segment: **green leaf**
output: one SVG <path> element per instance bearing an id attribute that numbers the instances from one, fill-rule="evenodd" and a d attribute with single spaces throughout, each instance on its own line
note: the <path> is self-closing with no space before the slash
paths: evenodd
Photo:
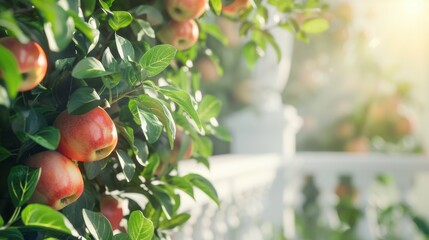
<path id="1" fill-rule="evenodd" d="M 171 229 L 175 227 L 180 226 L 187 222 L 191 216 L 190 214 L 186 213 L 182 213 L 172 217 L 171 219 L 162 221 L 160 224 L 159 228 L 162 229 Z"/>
<path id="2" fill-rule="evenodd" d="M 0 69 L 2 73 L 2 77 L 5 81 L 7 90 L 9 95 L 11 98 L 15 98 L 18 92 L 19 86 L 23 79 L 21 74 L 19 68 L 17 60 L 12 52 L 6 48 L 1 45 L 0 46 Z"/>
<path id="3" fill-rule="evenodd" d="M 264 33 L 264 36 L 267 40 L 272 46 L 274 49 L 276 53 L 278 62 L 280 62 L 281 58 L 281 51 L 280 47 L 273 36 L 269 33 L 268 32 Z"/>
<path id="4" fill-rule="evenodd" d="M 203 31 L 211 35 L 212 36 L 224 45 L 227 45 L 228 43 L 228 39 L 222 31 L 218 25 L 211 23 L 203 23 L 205 24 L 201 24 L 202 31 Z"/>
<path id="5" fill-rule="evenodd" d="M 123 126 L 118 124 L 116 127 L 120 134 L 124 137 L 127 142 L 131 147 L 134 146 L 134 131 L 132 127 L 127 126 Z"/>
<path id="6" fill-rule="evenodd" d="M 13 12 L 11 9 L 7 10 L 2 9 L 2 12 L 0 12 L 0 26 L 8 30 L 8 32 L 12 33 L 11 35 L 15 36 L 21 42 L 25 43 L 29 41 L 29 39 L 20 28 L 17 21 L 16 21 L 14 17 Z"/>
<path id="7" fill-rule="evenodd" d="M 46 121 L 46 117 L 40 112 L 37 110 L 33 108 L 31 108 L 31 109 L 18 112 L 14 115 L 11 118 L 12 125 L 12 129 L 17 136 L 18 137 L 23 141 L 27 140 L 27 138 L 25 134 L 22 133 L 25 133 L 34 134 L 42 128 L 46 126 L 47 125 Z M 24 135 L 21 137 L 18 135 Z"/>
<path id="8" fill-rule="evenodd" d="M 138 151 L 136 155 L 136 159 L 139 163 L 140 165 L 144 166 L 146 165 L 149 153 L 149 149 L 148 148 L 147 143 L 140 139 L 135 139 L 135 147 L 136 147 Z"/>
<path id="9" fill-rule="evenodd" d="M 307 33 L 313 34 L 317 34 L 325 31 L 329 29 L 329 23 L 326 19 L 322 18 L 311 18 L 304 21 L 301 26 L 301 30 Z"/>
<path id="10" fill-rule="evenodd" d="M 243 55 L 249 67 L 253 68 L 259 58 L 259 55 L 257 51 L 258 46 L 257 45 L 254 41 L 249 41 L 251 42 L 247 42 L 243 47 Z"/>
<path id="11" fill-rule="evenodd" d="M 29 200 L 35 190 L 41 174 L 41 169 L 34 169 L 27 166 L 22 165 L 18 165 L 11 168 L 10 172 L 7 179 L 9 192 L 12 202 L 15 207 L 20 207 Z"/>
<path id="12" fill-rule="evenodd" d="M 1 162 L 9 158 L 12 154 L 9 150 L 1 146 L 0 147 L 0 162 Z"/>
<path id="13" fill-rule="evenodd" d="M 111 52 L 110 48 L 108 47 L 107 47 L 104 52 L 102 58 L 102 65 L 107 67 L 110 70 L 114 70 L 116 65 L 117 65 L 117 61 Z"/>
<path id="14" fill-rule="evenodd" d="M 240 36 L 245 36 L 249 31 L 251 29 L 255 26 L 255 23 L 249 21 L 245 21 L 247 22 L 243 22 L 240 26 L 239 31 Z"/>
<path id="15" fill-rule="evenodd" d="M 8 227 L 10 228 L 8 228 L 1 230 L 0 231 L 0 239 L 4 240 L 5 239 L 21 240 L 25 240 L 24 237 L 20 231 L 16 228 Z"/>
<path id="16" fill-rule="evenodd" d="M 214 187 L 209 180 L 200 175 L 192 173 L 188 174 L 187 175 L 183 177 L 193 184 L 193 185 L 201 190 L 209 197 L 219 206 L 220 204 L 216 189 Z"/>
<path id="17" fill-rule="evenodd" d="M 32 3 L 41 13 L 44 19 L 45 19 L 44 28 L 46 34 L 50 49 L 53 51 L 58 52 L 64 49 L 68 46 L 72 39 L 75 28 L 73 19 L 67 14 L 68 6 L 67 1 L 58 2 L 55 0 L 46 0 L 42 1 L 36 0 L 31 0 Z"/>
<path id="18" fill-rule="evenodd" d="M 215 14 L 219 16 L 221 14 L 222 6 L 222 1 L 220 0 L 210 0 L 209 3 L 211 8 Z"/>
<path id="19" fill-rule="evenodd" d="M 148 163 L 144 169 L 142 173 L 142 176 L 146 179 L 151 179 L 154 174 L 160 163 L 160 159 L 158 154 L 153 154 L 149 157 L 148 162 Z"/>
<path id="20" fill-rule="evenodd" d="M 141 19 L 134 19 L 136 20 L 132 23 L 131 27 L 134 33 L 137 37 L 137 41 L 141 41 L 145 35 L 151 38 L 155 38 L 155 32 L 150 23 Z"/>
<path id="21" fill-rule="evenodd" d="M 130 238 L 128 234 L 120 232 L 120 233 L 117 234 L 113 236 L 113 240 L 129 240 Z"/>
<path id="22" fill-rule="evenodd" d="M 416 226 L 419 231 L 425 236 L 428 237 L 429 235 L 429 226 L 426 220 L 418 216 L 412 216 L 412 220 Z"/>
<path id="23" fill-rule="evenodd" d="M 114 1 L 115 0 L 99 0 L 99 2 L 103 9 L 108 10 L 110 11 L 110 7 L 111 7 Z"/>
<path id="24" fill-rule="evenodd" d="M 198 114 L 202 121 L 207 121 L 214 117 L 217 117 L 221 110 L 222 104 L 220 100 L 215 97 L 211 95 L 205 95 L 199 104 L 198 110 Z"/>
<path id="25" fill-rule="evenodd" d="M 201 121 L 197 112 L 195 108 L 194 109 L 195 102 L 188 93 L 182 90 L 173 88 L 174 87 L 168 86 L 164 86 L 159 89 L 159 91 L 181 107 L 194 121 L 199 129 L 202 130 L 202 126 Z"/>
<path id="26" fill-rule="evenodd" d="M 50 150 L 55 150 L 57 147 L 59 143 L 60 139 L 60 133 L 58 129 L 54 127 L 50 126 L 40 129 L 37 133 L 33 134 L 27 134 L 28 137 L 38 144 Z"/>
<path id="27" fill-rule="evenodd" d="M 77 232 L 65 216 L 56 210 L 48 206 L 40 204 L 31 204 L 24 208 L 21 214 L 21 219 L 25 226 L 38 227 L 46 228 L 48 229 L 57 231 L 75 236 L 79 236 Z"/>
<path id="28" fill-rule="evenodd" d="M 124 11 L 112 11 L 113 17 L 108 20 L 108 23 L 111 28 L 115 31 L 117 31 L 130 25 L 133 20 L 133 16 L 128 12 Z"/>
<path id="29" fill-rule="evenodd" d="M 164 10 L 162 9 L 158 9 L 157 7 L 145 4 L 142 4 L 130 10 L 129 11 L 133 16 L 146 19 L 149 21 L 150 18 L 150 25 L 155 26 L 159 25 L 164 22 L 164 19 L 163 15 L 160 10 Z"/>
<path id="30" fill-rule="evenodd" d="M 162 133 L 163 125 L 155 115 L 145 111 L 139 108 L 139 106 L 136 100 L 132 99 L 131 98 L 128 105 L 129 109 L 133 116 L 134 121 L 140 126 L 142 130 L 145 137 L 148 141 L 151 144 L 157 141 Z"/>
<path id="31" fill-rule="evenodd" d="M 212 134 L 216 137 L 224 141 L 228 141 L 228 142 L 232 140 L 232 138 L 228 129 L 224 127 L 220 126 L 216 126 L 218 127 L 214 127 L 214 132 Z"/>
<path id="32" fill-rule="evenodd" d="M 72 72 L 72 76 L 77 79 L 94 78 L 100 77 L 112 74 L 111 72 L 105 70 L 101 62 L 95 58 L 93 57 L 88 57 L 79 61 L 74 68 Z"/>
<path id="33" fill-rule="evenodd" d="M 110 222 L 100 213 L 91 211 L 86 209 L 82 209 L 83 213 L 83 218 L 85 222 L 85 224 L 92 236 L 97 240 L 109 240 L 113 239 L 113 233 Z"/>
<path id="34" fill-rule="evenodd" d="M 212 142 L 209 138 L 205 137 L 197 137 L 199 138 L 195 138 L 193 142 L 197 152 L 202 156 L 204 157 L 208 157 L 212 155 L 213 151 L 213 146 Z"/>
<path id="35" fill-rule="evenodd" d="M 104 85 L 107 89 L 111 89 L 115 88 L 119 84 L 122 79 L 122 75 L 117 73 L 112 75 L 104 76 L 102 77 L 102 81 Z"/>
<path id="36" fill-rule="evenodd" d="M 159 100 L 155 98 L 153 98 L 148 95 L 141 95 L 138 99 L 139 103 L 139 107 L 146 111 L 154 114 L 163 124 L 166 129 L 167 134 L 169 141 L 171 149 L 173 148 L 176 129 L 176 126 L 173 118 L 170 111 L 169 110 L 165 105 L 164 103 Z"/>
<path id="37" fill-rule="evenodd" d="M 295 33 L 295 38 L 306 43 L 310 42 L 309 41 L 309 39 L 307 35 L 304 31 L 300 31 Z"/>
<path id="38" fill-rule="evenodd" d="M 83 114 L 93 109 L 99 105 L 101 101 L 100 97 L 97 92 L 93 88 L 89 87 L 80 87 L 73 92 L 70 97 L 67 104 L 67 111 L 71 114 Z"/>
<path id="39" fill-rule="evenodd" d="M 90 41 L 92 43 L 94 42 L 95 38 L 96 35 L 99 34 L 98 30 L 96 29 L 94 29 L 82 19 L 78 16 L 78 14 L 71 10 L 70 9 L 67 13 L 72 17 L 75 25 L 77 29 L 81 31 Z"/>
<path id="40" fill-rule="evenodd" d="M 116 152 L 119 160 L 119 162 L 123 170 L 123 172 L 127 181 L 130 182 L 132 179 L 135 173 L 135 169 L 136 167 L 129 155 L 123 150 L 122 149 L 118 149 Z"/>
<path id="41" fill-rule="evenodd" d="M 168 183 L 172 185 L 173 187 L 181 190 L 186 193 L 193 198 L 194 198 L 194 196 L 193 185 L 186 179 L 182 177 L 176 176 L 172 176 L 169 180 L 168 178 Z"/>
<path id="42" fill-rule="evenodd" d="M 174 193 L 172 192 L 170 192 L 163 188 L 158 185 L 152 185 L 150 188 L 150 189 L 153 193 L 154 196 L 158 199 L 161 204 L 163 211 L 167 218 L 169 218 L 173 215 L 174 211 L 174 201 L 172 195 L 174 195 Z"/>
<path id="43" fill-rule="evenodd" d="M 254 18 L 254 22 L 259 28 L 263 28 L 266 24 L 268 17 L 268 12 L 267 8 L 263 5 L 262 4 L 258 6 L 255 16 L 252 18 Z"/>
<path id="44" fill-rule="evenodd" d="M 122 37 L 115 33 L 115 41 L 117 49 L 118 52 L 122 60 L 134 60 L 135 56 L 134 48 L 133 47 L 130 41 L 125 38 Z"/>
<path id="45" fill-rule="evenodd" d="M 95 179 L 102 171 L 106 166 L 108 161 L 106 160 L 108 159 L 101 159 L 101 160 L 90 162 L 84 162 L 84 167 L 86 175 L 87 176 L 89 180 Z"/>
<path id="46" fill-rule="evenodd" d="M 196 156 L 192 158 L 195 159 L 197 163 L 203 164 L 207 169 L 210 169 L 210 163 L 208 157 L 200 156 Z"/>
<path id="47" fill-rule="evenodd" d="M 143 213 L 138 210 L 134 210 L 130 215 L 128 223 L 128 231 L 129 237 L 133 240 L 151 240 L 153 236 L 154 232 L 154 227 L 152 221 L 144 217 Z"/>
<path id="48" fill-rule="evenodd" d="M 82 209 L 94 209 L 96 202 L 95 196 L 99 193 L 98 192 L 88 184 L 85 183 L 85 187 L 83 192 L 81 196 L 74 202 L 70 204 L 61 210 L 61 211 L 68 219 L 73 225 L 76 229 L 81 229 L 85 227 L 85 223 L 83 220 L 83 214 Z M 98 161 L 93 162 L 97 162 L 104 161 L 102 160 Z"/>
<path id="49" fill-rule="evenodd" d="M 142 57 L 139 62 L 148 73 L 148 77 L 154 76 L 158 74 L 164 70 L 174 59 L 177 51 L 173 46 L 166 44 L 161 44 L 154 47 L 148 50 Z"/>
<path id="50" fill-rule="evenodd" d="M 81 6 L 82 9 L 85 16 L 86 17 L 87 17 L 91 16 L 94 10 L 96 4 L 96 0 L 85 0 L 80 2 Z"/>

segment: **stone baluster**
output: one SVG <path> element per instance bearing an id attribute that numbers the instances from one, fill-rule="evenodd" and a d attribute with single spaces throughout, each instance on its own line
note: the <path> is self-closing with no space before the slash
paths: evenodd
<path id="1" fill-rule="evenodd" d="M 396 180 L 399 196 L 399 202 L 404 204 L 407 206 L 413 206 L 412 202 L 411 193 L 410 195 L 413 185 L 414 179 L 411 173 L 405 173 L 403 172 L 396 175 Z M 410 217 L 405 214 L 401 218 L 398 223 L 398 228 L 399 226 L 398 232 L 400 235 L 401 239 L 415 239 L 415 233 L 414 226 Z"/>
<path id="2" fill-rule="evenodd" d="M 377 224 L 375 209 L 371 209 L 370 202 L 370 187 L 374 180 L 375 175 L 369 171 L 367 172 L 361 172 L 353 174 L 353 179 L 356 187 L 358 191 L 358 201 L 357 201 L 359 209 L 362 211 L 362 214 L 357 225 L 356 234 L 358 235 L 358 239 L 375 240 L 375 228 Z"/>
<path id="3" fill-rule="evenodd" d="M 338 173 L 330 173 L 323 172 L 321 173 L 315 173 L 314 177 L 314 181 L 320 192 L 319 198 L 319 202 L 322 211 L 321 216 L 323 220 L 331 228 L 335 229 L 339 227 L 340 223 L 336 209 L 336 205 L 338 201 L 338 197 L 336 196 L 335 191 L 338 181 Z"/>
<path id="4" fill-rule="evenodd" d="M 228 221 L 228 217 L 227 212 L 231 205 L 231 201 L 229 200 L 224 199 L 221 204 L 221 206 L 216 212 L 213 218 L 213 220 L 211 224 L 211 229 L 215 237 L 215 239 L 227 239 L 227 234 L 229 230 Z"/>
<path id="5" fill-rule="evenodd" d="M 301 189 L 303 185 L 303 176 L 300 171 L 297 171 L 296 167 L 288 166 L 291 167 L 285 170 L 286 176 L 283 194 L 283 201 L 284 205 L 283 214 L 282 219 L 283 217 L 283 228 L 284 236 L 288 239 L 297 239 L 298 237 L 296 232 L 295 219 L 295 210 L 299 208 L 302 205 L 304 197 L 299 193 L 301 193 Z"/>
<path id="6" fill-rule="evenodd" d="M 193 227 L 193 232 L 191 240 L 192 239 L 199 239 L 210 240 L 214 239 L 214 236 L 210 229 L 211 221 L 212 223 L 212 218 L 214 214 L 217 207 L 213 207 L 213 203 L 207 203 L 199 207 L 203 210 L 202 211 L 195 223 Z"/>

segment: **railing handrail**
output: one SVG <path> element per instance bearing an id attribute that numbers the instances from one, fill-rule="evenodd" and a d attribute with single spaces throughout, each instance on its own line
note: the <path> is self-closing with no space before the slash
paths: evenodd
<path id="1" fill-rule="evenodd" d="M 298 152 L 293 159 L 288 159 L 286 164 L 298 164 L 300 171 L 311 174 L 311 173 L 322 172 L 349 173 L 370 172 L 375 174 L 386 173 L 390 173 L 394 174 L 404 172 L 413 172 L 415 173 L 429 170 L 429 157 L 424 155 L 418 154 L 392 153 L 379 153 L 375 152 L 365 153 L 324 152 Z"/>

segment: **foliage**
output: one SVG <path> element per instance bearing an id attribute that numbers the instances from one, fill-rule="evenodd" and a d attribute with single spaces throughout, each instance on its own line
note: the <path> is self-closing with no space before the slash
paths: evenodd
<path id="1" fill-rule="evenodd" d="M 304 124 L 298 137 L 297 150 L 365 152 L 369 151 L 392 152 L 421 152 L 421 141 L 417 138 L 416 115 L 417 106 L 423 104 L 413 99 L 413 82 L 402 75 L 399 67 L 387 65 L 375 55 L 370 43 L 376 37 L 371 35 L 369 24 L 358 24 L 360 20 L 370 24 L 373 18 L 367 18 L 358 19 L 356 12 L 360 10 L 351 2 L 340 2 L 330 5 L 330 10 L 322 14 L 329 21 L 331 28 L 323 34 L 317 36 L 317 44 L 302 44 L 298 42 L 294 47 L 295 53 L 292 62 L 297 67 L 292 67 L 290 79 L 283 95 L 284 101 L 300 109 L 300 114 L 304 120 Z M 324 114 L 327 108 L 332 109 L 329 115 Z M 315 107 L 314 102 L 319 103 Z"/>
<path id="2" fill-rule="evenodd" d="M 207 40 L 214 39 L 226 44 L 223 34 L 211 19 L 220 17 L 222 4 L 220 0 L 210 0 L 210 9 L 198 21 L 200 32 L 197 44 L 187 50 L 179 51 L 170 45 L 159 42 L 156 32 L 171 20 L 164 9 L 164 1 L 130 1 L 96 0 L 80 1 L 64 0 L 54 1 L 19 0 L 0 2 L 0 37 L 14 36 L 24 43 L 30 40 L 38 42 L 47 55 L 49 67 L 43 82 L 29 92 L 18 92 L 17 87 L 25 76 L 21 76 L 14 57 L 7 48 L 0 47 L 1 58 L 0 65 L 3 80 L 0 86 L 0 157 L 2 174 L 0 208 L 1 217 L 0 238 L 24 239 L 35 236 L 39 239 L 50 237 L 64 239 L 84 238 L 91 239 L 162 239 L 168 237 L 168 230 L 186 223 L 191 215 L 180 211 L 180 199 L 183 193 L 193 197 L 194 188 L 198 188 L 219 205 L 217 193 L 210 181 L 197 173 L 181 175 L 178 162 L 183 156 L 184 149 L 179 150 L 180 155 L 170 159 L 179 130 L 193 144 L 192 158 L 209 167 L 208 157 L 212 154 L 211 136 L 224 140 L 231 139 L 226 130 L 215 122 L 221 107 L 220 101 L 212 96 L 202 94 L 198 71 L 193 68 L 193 61 L 208 52 Z M 78 200 L 60 211 L 56 211 L 48 206 L 28 202 L 40 178 L 40 170 L 25 166 L 25 160 L 31 155 L 46 150 L 55 150 L 60 140 L 60 133 L 53 125 L 55 118 L 64 110 L 75 115 L 83 114 L 99 106 L 105 108 L 115 123 L 119 136 L 119 141 L 114 151 L 107 158 L 94 162 L 76 162 L 82 173 L 85 184 L 84 192 Z M 322 31 L 328 26 L 322 19 L 299 23 L 294 19 L 300 14 L 323 8 L 323 4 L 316 0 L 303 1 L 279 1 L 271 0 L 267 2 L 258 1 L 244 14 L 230 19 L 241 23 L 240 34 L 249 37 L 242 53 L 252 67 L 270 44 L 278 52 L 278 44 L 270 33 L 270 28 L 279 27 L 295 32 L 298 38 L 306 40 L 306 34 Z M 123 215 L 123 229 L 113 231 L 109 222 L 100 212 L 100 197 L 107 194 L 126 201 L 129 214 Z M 268 7 L 276 7 L 282 16 L 278 22 L 270 22 Z M 130 193 L 139 196 L 139 201 L 131 198 Z"/>

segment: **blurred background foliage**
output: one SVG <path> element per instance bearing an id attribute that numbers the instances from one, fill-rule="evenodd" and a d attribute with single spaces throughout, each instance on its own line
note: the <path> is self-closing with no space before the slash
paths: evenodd
<path id="1" fill-rule="evenodd" d="M 329 23 L 329 30 L 317 35 L 309 35 L 294 42 L 291 72 L 286 86 L 282 94 L 284 103 L 295 107 L 303 120 L 303 125 L 297 136 L 297 151 L 342 151 L 360 153 L 372 151 L 388 153 L 414 153 L 425 154 L 429 148 L 428 126 L 429 112 L 429 101 L 427 95 L 429 88 L 428 72 L 429 32 L 427 28 L 429 3 L 423 0 L 365 1 L 329 0 L 327 11 L 302 14 L 296 17 L 297 23 L 316 16 L 325 18 Z M 252 99 L 252 85 L 249 79 L 249 71 L 245 63 L 239 59 L 243 44 L 234 30 L 238 28 L 237 24 L 221 18 L 218 24 L 229 40 L 229 44 L 215 61 L 223 68 L 223 77 L 212 72 L 204 77 L 206 63 L 200 65 L 206 91 L 219 97 L 224 102 L 220 120 L 237 110 L 246 107 L 251 107 Z M 361 215 L 361 210 L 356 207 L 357 192 L 350 176 L 341 176 L 336 191 L 338 198 L 337 211 L 342 224 L 339 229 L 329 229 L 320 222 L 320 209 L 317 203 L 318 191 L 311 177 L 307 177 L 305 186 L 302 190 L 305 200 L 297 218 L 300 234 L 306 239 L 353 239 L 353 234 L 357 221 Z M 399 216 L 408 216 L 424 236 L 427 225 L 424 220 L 415 214 L 408 205 L 395 204 L 379 208 L 379 220 L 385 231 L 385 239 L 398 239 L 394 230 Z M 388 176 L 380 176 L 376 184 L 388 187 L 395 184 Z M 214 146 L 218 153 L 225 153 L 228 146 Z M 213 41 L 212 46 L 218 47 Z"/>
<path id="2" fill-rule="evenodd" d="M 394 57 L 395 52 L 411 45 L 420 44 L 421 36 L 406 43 L 398 42 L 398 38 L 405 42 L 409 36 L 403 36 L 401 25 L 397 25 L 397 35 L 393 38 L 385 29 L 396 23 L 396 19 L 387 24 L 379 17 L 389 11 L 402 21 L 413 25 L 422 23 L 419 19 L 422 9 L 427 9 L 427 3 L 415 1 L 395 1 L 380 3 L 353 3 L 349 1 L 332 1 L 330 10 L 325 15 L 331 26 L 328 32 L 313 37 L 318 40 L 307 43 L 295 42 L 291 74 L 288 84 L 284 91 L 284 102 L 296 107 L 303 118 L 304 124 L 297 137 L 297 150 L 365 152 L 370 151 L 393 152 L 422 152 L 425 139 L 417 134 L 425 126 L 419 126 L 422 122 L 423 115 L 427 108 L 427 98 L 416 92 L 425 80 L 425 72 L 408 70 L 426 62 L 417 55 L 410 61 L 405 61 L 406 57 L 413 57 L 412 48 L 402 58 Z"/>

